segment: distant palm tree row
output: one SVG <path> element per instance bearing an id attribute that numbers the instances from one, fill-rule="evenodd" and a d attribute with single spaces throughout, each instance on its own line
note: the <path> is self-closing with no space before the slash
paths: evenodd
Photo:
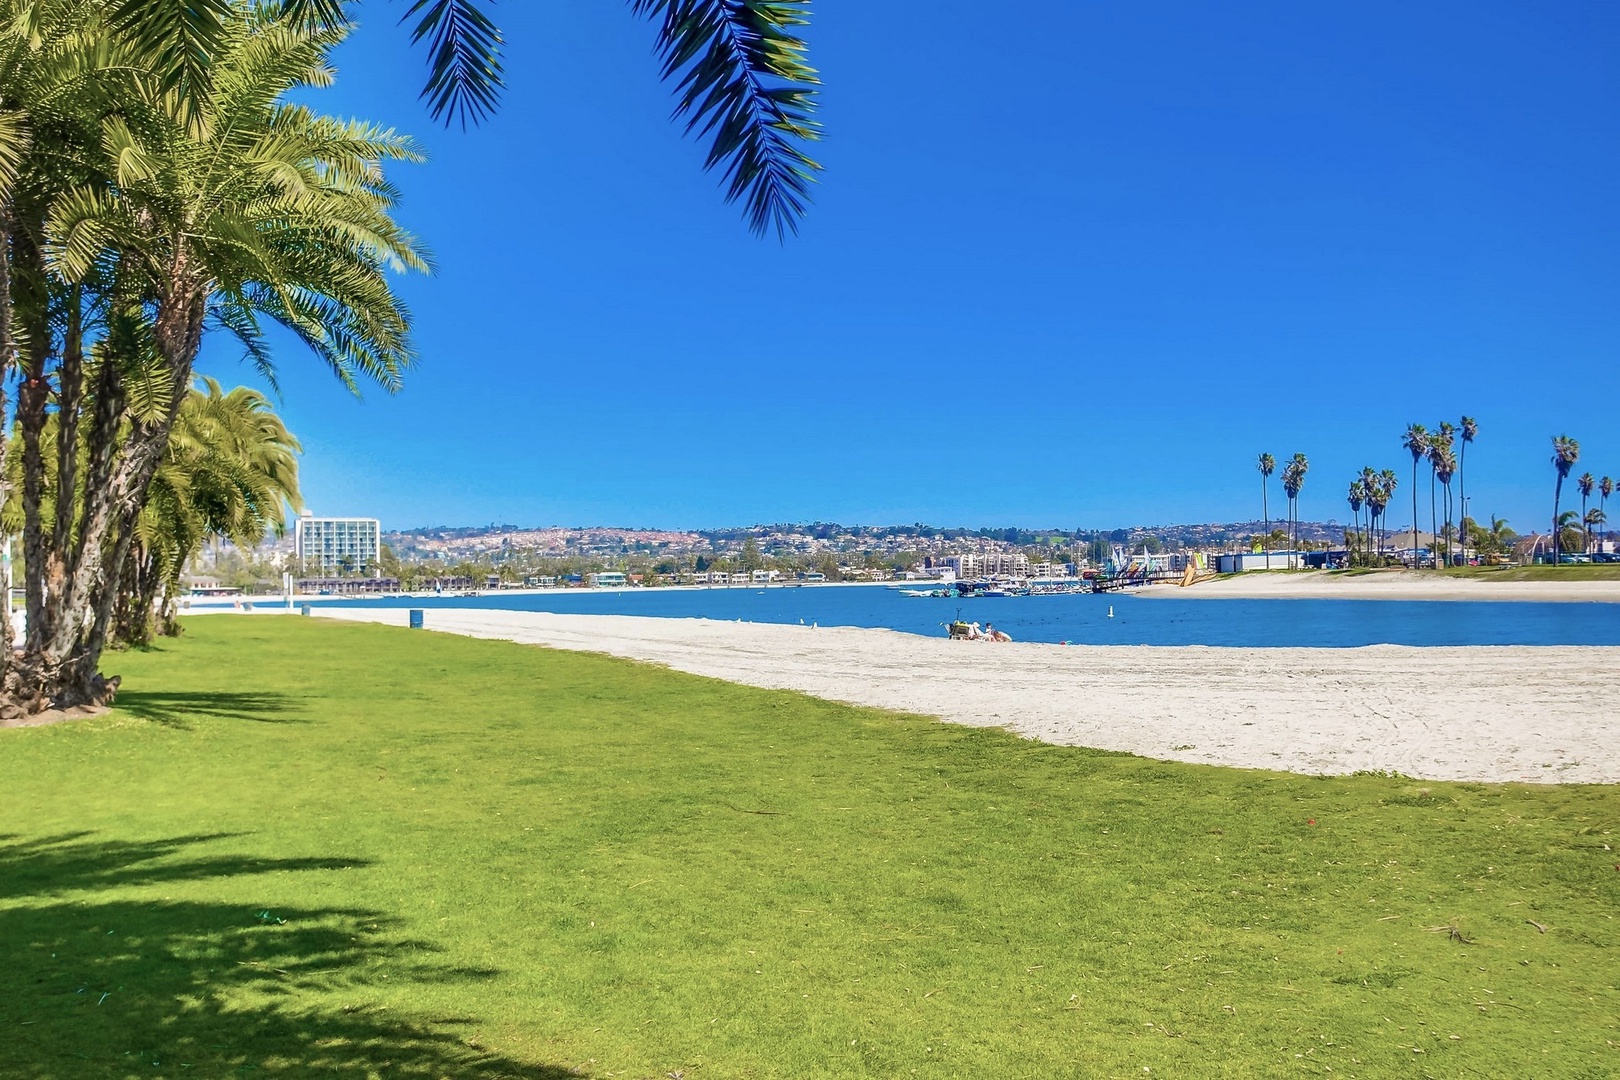
<path id="1" fill-rule="evenodd" d="M 1453 528 L 1451 484 L 1453 477 L 1458 478 L 1460 519 L 1467 518 L 1463 482 L 1463 463 L 1467 446 L 1478 437 L 1477 419 L 1464 415 L 1457 426 L 1442 420 L 1433 431 L 1418 423 L 1410 424 L 1402 435 L 1402 446 L 1411 454 L 1413 467 L 1412 488 L 1413 501 L 1412 548 L 1416 559 L 1418 510 L 1418 465 L 1426 459 L 1431 467 L 1431 533 L 1436 543 L 1443 541 L 1445 545 L 1443 556 L 1448 565 L 1451 560 L 1451 540 L 1462 533 L 1462 520 Z M 1436 484 L 1444 488 L 1444 520 L 1442 524 L 1436 501 Z M 1442 552 L 1433 552 L 1438 559 Z"/>
<path id="2" fill-rule="evenodd" d="M 1298 497 L 1303 487 L 1309 468 L 1308 458 L 1302 453 L 1296 453 L 1284 466 L 1282 472 L 1282 482 L 1288 502 L 1288 533 L 1292 552 L 1298 550 Z M 1258 458 L 1258 469 L 1262 477 L 1263 515 L 1266 535 L 1270 533 L 1268 494 L 1268 482 L 1276 467 L 1276 460 L 1271 453 L 1261 453 Z"/>
<path id="3" fill-rule="evenodd" d="M 1606 524 L 1606 501 L 1615 491 L 1615 481 L 1607 475 L 1596 480 L 1590 472 L 1584 473 L 1575 481 L 1582 500 L 1582 509 L 1578 516 L 1572 512 L 1560 513 L 1562 487 L 1580 456 L 1581 450 L 1579 441 L 1564 434 L 1552 438 L 1553 452 L 1552 463 L 1556 472 L 1555 496 L 1552 535 L 1555 562 L 1563 552 L 1566 534 L 1576 534 L 1584 552 L 1590 553 L 1593 549 L 1593 530 Z M 1595 489 L 1598 493 L 1600 506 L 1589 510 L 1588 503 Z"/>
<path id="4" fill-rule="evenodd" d="M 1361 550 L 1356 553 L 1359 561 L 1369 564 L 1376 551 L 1381 551 L 1384 545 L 1382 528 L 1385 512 L 1398 485 L 1398 478 L 1393 469 L 1387 469 L 1377 472 L 1367 465 L 1350 484 L 1347 500 L 1351 506 L 1356 533 L 1362 538 Z M 1367 512 L 1367 528 L 1362 530 L 1360 514 L 1364 507 Z"/>
<path id="5" fill-rule="evenodd" d="M 1472 527 L 1484 538 L 1499 540 L 1509 535 L 1505 519 L 1493 519 L 1490 530 L 1480 529 L 1467 512 L 1464 465 L 1467 447 L 1478 438 L 1479 428 L 1476 418 L 1464 415 L 1456 425 L 1442 420 L 1433 430 L 1414 422 L 1403 431 L 1400 442 L 1412 459 L 1412 513 L 1411 546 L 1415 563 L 1418 547 L 1419 465 L 1426 461 L 1430 466 L 1431 531 L 1436 564 L 1451 565 L 1454 539 L 1465 550 Z M 1598 480 L 1589 471 L 1575 480 L 1582 499 L 1581 512 L 1560 512 L 1563 485 L 1581 455 L 1578 441 L 1563 434 L 1553 439 L 1553 464 L 1557 472 L 1552 530 L 1554 562 L 1567 547 L 1564 540 L 1572 535 L 1587 553 L 1593 550 L 1594 531 L 1607 523 L 1606 501 L 1616 490 L 1615 481 L 1607 475 Z M 1359 562 L 1372 563 L 1385 546 L 1384 517 L 1399 483 L 1395 471 L 1365 466 L 1350 483 L 1347 495 L 1356 534 L 1362 540 L 1354 555 Z M 1296 550 L 1298 539 L 1298 498 L 1309 464 L 1304 454 L 1295 454 L 1282 468 L 1282 483 L 1288 499 L 1289 537 Z M 1269 480 L 1278 465 L 1272 453 L 1260 453 L 1257 466 L 1261 475 L 1263 516 L 1269 533 Z M 1600 499 L 1598 508 L 1587 505 L 1595 491 Z M 1458 489 L 1455 504 L 1451 493 L 1454 478 Z"/>

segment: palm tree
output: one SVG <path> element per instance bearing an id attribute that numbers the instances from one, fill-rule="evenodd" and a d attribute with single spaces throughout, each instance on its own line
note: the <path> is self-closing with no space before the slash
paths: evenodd
<path id="1" fill-rule="evenodd" d="M 1288 566 L 1293 569 L 1295 557 L 1292 538 L 1293 500 L 1296 490 L 1296 470 L 1292 462 L 1286 462 L 1282 470 L 1282 485 L 1285 491 L 1286 507 L 1285 529 L 1283 531 L 1288 547 L 1289 558 Z"/>
<path id="2" fill-rule="evenodd" d="M 1413 466 L 1412 543 L 1412 555 L 1414 568 L 1417 563 L 1417 522 L 1418 518 L 1417 487 L 1417 465 L 1427 455 L 1429 444 L 1429 435 L 1424 425 L 1414 423 L 1409 425 L 1402 437 L 1402 446 L 1411 453 Z"/>
<path id="3" fill-rule="evenodd" d="M 114 640 L 127 644 L 149 644 L 154 630 L 171 636 L 178 631 L 174 616 L 180 573 L 209 536 L 224 537 L 245 550 L 258 545 L 269 531 L 280 537 L 285 531 L 287 506 L 300 511 L 297 456 L 301 448 L 259 392 L 242 386 L 224 394 L 216 381 L 205 378 L 203 388 L 191 391 L 177 415 L 167 448 L 137 522 L 115 618 Z"/>
<path id="4" fill-rule="evenodd" d="M 1578 441 L 1566 435 L 1553 437 L 1554 454 L 1552 460 L 1557 474 L 1553 520 L 1554 565 L 1557 565 L 1562 552 L 1560 530 L 1562 525 L 1559 512 L 1562 484 L 1579 458 L 1580 448 Z"/>
<path id="5" fill-rule="evenodd" d="M 1449 441 L 1441 449 L 1436 465 L 1437 476 L 1444 490 L 1445 506 L 1445 522 L 1444 533 L 1446 537 L 1445 565 L 1449 566 L 1451 562 L 1452 508 L 1450 485 L 1457 465 L 1457 460 L 1453 454 Z"/>
<path id="6" fill-rule="evenodd" d="M 1599 483 L 1600 501 L 1600 509 L 1605 509 L 1605 523 L 1606 521 L 1606 501 L 1613 493 L 1615 489 L 1615 484 L 1612 478 L 1608 476 L 1603 476 Z"/>
<path id="7" fill-rule="evenodd" d="M 186 395 L 204 331 L 214 320 L 243 338 L 262 369 L 270 366 L 260 320 L 279 322 L 304 342 L 351 388 L 363 379 L 393 390 L 411 356 L 407 315 L 388 285 L 391 272 L 427 269 L 426 256 L 390 216 L 396 195 L 384 176 L 384 164 L 418 157 L 409 139 L 366 124 L 321 116 L 285 96 L 329 79 L 329 56 L 344 34 L 301 24 L 282 11 L 235 8 L 189 109 L 141 75 L 148 58 L 121 50 L 118 41 L 52 26 L 60 51 L 83 47 L 73 79 L 50 83 L 43 61 L 15 86 L 31 96 L 39 86 L 82 90 L 77 113 L 70 92 L 27 97 L 53 109 L 52 139 L 30 142 L 11 198 L 10 281 L 19 283 L 15 319 L 25 328 L 55 323 L 62 332 L 26 332 L 17 362 L 22 378 L 17 413 L 23 456 L 24 543 L 29 629 L 10 706 L 24 710 L 106 700 L 117 687 L 96 673 L 138 521 Z M 59 497 L 46 518 L 46 417 L 55 418 Z M 100 5 L 69 6 L 76 16 L 92 20 Z M 86 324 L 94 320 L 101 335 L 87 351 Z"/>
<path id="8" fill-rule="evenodd" d="M 1577 480 L 1577 486 L 1582 499 L 1581 519 L 1584 527 L 1586 516 L 1587 504 L 1597 482 L 1590 472 L 1585 472 Z M 1583 532 L 1583 551 L 1589 553 L 1591 549 L 1590 531 Z"/>
<path id="9" fill-rule="evenodd" d="M 1350 482 L 1347 497 L 1347 501 L 1352 511 L 1355 533 L 1361 533 L 1361 521 L 1360 514 L 1367 495 L 1361 479 L 1358 477 Z M 1355 553 L 1354 545 L 1350 545 L 1353 553 Z M 1347 532 L 1347 546 L 1350 537 Z"/>
<path id="10" fill-rule="evenodd" d="M 1268 492 L 1268 481 L 1276 466 L 1275 458 L 1269 453 L 1261 453 L 1258 458 L 1258 469 L 1262 477 L 1262 485 L 1264 532 L 1269 535 L 1270 529 L 1269 523 Z"/>
<path id="11" fill-rule="evenodd" d="M 1441 564 L 1439 551 L 1440 525 L 1437 512 L 1437 486 L 1439 466 L 1442 455 L 1450 451 L 1452 435 L 1455 430 L 1449 422 L 1442 421 L 1430 435 L 1428 457 L 1431 469 L 1431 564 L 1437 567 Z"/>
<path id="12" fill-rule="evenodd" d="M 0 714 L 103 696 L 112 684 L 90 683 L 135 522 L 158 468 L 205 325 L 241 335 L 260 371 L 270 372 L 261 318 L 286 324 L 351 385 L 357 376 L 392 387 L 408 354 L 403 313 L 383 284 L 383 273 L 426 265 L 388 216 L 394 197 L 382 164 L 414 156 L 407 141 L 365 125 L 345 126 L 284 102 L 285 92 L 330 81 L 330 64 L 287 51 L 289 36 L 329 47 L 351 27 L 339 0 L 297 0 L 261 5 L 228 0 L 0 0 L 0 416 L 8 412 L 3 389 L 16 374 L 22 528 L 28 573 L 29 651 L 14 664 L 8 622 L 0 630 Z M 755 231 L 792 229 L 817 166 L 802 149 L 820 134 L 813 118 L 816 79 L 797 33 L 808 11 L 800 0 L 637 0 L 634 11 L 659 21 L 659 51 L 678 95 L 677 113 L 710 142 L 706 165 L 725 174 L 728 200 L 743 200 Z M 434 52 L 426 98 L 438 118 L 476 121 L 492 107 L 500 85 L 499 36 L 477 0 L 414 0 L 408 16 Z M 207 160 L 236 171 L 238 196 L 257 182 L 262 194 L 226 207 L 179 167 Z M 261 232 L 190 234 L 186 216 L 202 208 L 216 223 L 256 206 Z M 269 219 L 302 192 L 312 195 L 303 220 L 280 235 Z M 53 471 L 69 498 L 50 499 L 43 479 Z M 184 137 L 213 151 L 179 160 Z M 238 98 L 248 127 L 232 127 L 231 109 Z M 99 359 L 87 360 L 86 342 L 100 337 Z M 257 49 L 257 75 L 242 59 Z M 65 646 L 74 625 L 82 647 Z M 325 273 L 332 289 L 310 284 Z M 79 690 L 58 692 L 82 675 Z"/>
<path id="13" fill-rule="evenodd" d="M 1583 527 L 1582 520 L 1578 512 L 1572 510 L 1561 512 L 1556 522 L 1555 537 L 1561 551 L 1573 551 L 1576 544 L 1581 542 Z"/>
<path id="14" fill-rule="evenodd" d="M 1599 528 L 1606 523 L 1606 515 L 1603 509 L 1599 507 L 1588 510 L 1583 517 L 1589 553 L 1591 549 L 1591 538 L 1594 528 Z"/>
<path id="15" fill-rule="evenodd" d="M 1382 521 L 1388 505 L 1392 500 L 1394 494 L 1398 488 L 1398 475 L 1391 469 L 1383 469 L 1379 474 L 1379 493 L 1378 506 L 1379 516 Z M 1380 535 L 1380 550 L 1387 542 L 1387 535 Z"/>
<path id="16" fill-rule="evenodd" d="M 1290 531 L 1291 542 L 1290 565 L 1294 566 L 1299 545 L 1298 534 L 1298 511 L 1297 500 L 1310 465 L 1304 453 L 1296 453 L 1285 466 L 1283 474 L 1283 482 L 1290 508 Z"/>
<path id="17" fill-rule="evenodd" d="M 1369 466 L 1364 466 L 1358 477 L 1368 508 L 1368 525 L 1369 529 L 1367 557 L 1370 564 L 1377 551 L 1381 550 L 1381 545 L 1375 545 L 1376 527 L 1382 508 L 1379 489 L 1380 481 L 1379 474 Z"/>
<path id="18" fill-rule="evenodd" d="M 1461 444 L 1458 460 L 1459 505 L 1461 518 L 1467 519 L 1467 500 L 1464 482 L 1464 471 L 1467 447 L 1478 435 L 1478 426 L 1476 418 L 1465 415 L 1460 420 L 1459 430 L 1461 437 Z M 1463 532 L 1466 537 L 1466 523 L 1462 522 Z M 1465 540 L 1463 553 L 1466 558 L 1467 553 Z"/>
<path id="19" fill-rule="evenodd" d="M 1493 553 L 1505 553 L 1511 544 L 1512 532 L 1508 527 L 1507 519 L 1492 517 L 1487 543 L 1488 542 Z"/>

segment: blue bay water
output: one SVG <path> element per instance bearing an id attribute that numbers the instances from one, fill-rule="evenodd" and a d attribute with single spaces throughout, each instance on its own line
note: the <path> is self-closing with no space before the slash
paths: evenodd
<path id="1" fill-rule="evenodd" d="M 932 637 L 946 636 L 945 624 L 957 617 L 998 627 L 1018 641 L 1130 645 L 1203 645 L 1223 647 L 1354 647 L 1382 643 L 1419 646 L 1500 645 L 1620 645 L 1620 603 L 1455 602 L 1367 600 L 1277 600 L 1144 598 L 1123 594 L 1089 594 L 971 599 L 908 597 L 890 588 L 862 586 L 774 587 L 768 588 L 583 590 L 542 595 L 493 593 L 475 597 L 385 598 L 315 602 L 324 605 L 481 609 L 734 620 L 749 622 L 884 628 Z"/>

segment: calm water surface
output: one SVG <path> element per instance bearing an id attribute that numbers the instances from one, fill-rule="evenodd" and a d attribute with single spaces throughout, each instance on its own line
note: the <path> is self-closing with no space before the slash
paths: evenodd
<path id="1" fill-rule="evenodd" d="M 783 587 L 768 588 L 583 590 L 561 594 L 319 601 L 318 605 L 482 609 L 737 620 L 752 622 L 885 628 L 927 636 L 945 636 L 944 624 L 956 617 L 995 625 L 1019 641 L 1144 645 L 1201 645 L 1231 647 L 1352 647 L 1383 643 L 1422 646 L 1477 645 L 1620 645 L 1620 603 L 1566 603 L 1315 600 L 1207 600 L 1088 594 L 980 599 L 906 597 L 889 588 L 857 586 Z"/>

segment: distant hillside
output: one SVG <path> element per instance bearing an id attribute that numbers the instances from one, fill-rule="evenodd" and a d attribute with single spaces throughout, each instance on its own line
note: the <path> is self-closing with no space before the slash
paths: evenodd
<path id="1" fill-rule="evenodd" d="M 588 557 L 614 560 L 635 556 L 666 557 L 686 554 L 738 552 L 750 543 L 764 553 L 780 557 L 827 552 L 893 556 L 943 556 L 954 552 L 1029 549 L 1045 551 L 1071 550 L 1106 551 L 1102 545 L 1153 543 L 1155 548 L 1226 548 L 1266 532 L 1266 523 L 1258 521 L 1160 525 L 1111 529 L 941 528 L 919 523 L 908 525 L 844 525 L 830 522 L 784 523 L 686 531 L 602 526 L 583 527 L 435 526 L 386 532 L 382 540 L 403 560 L 501 559 L 510 554 L 569 559 Z M 1300 538 L 1314 543 L 1343 541 L 1343 527 L 1333 522 L 1300 522 Z M 1270 529 L 1284 528 L 1284 522 L 1273 520 Z"/>

